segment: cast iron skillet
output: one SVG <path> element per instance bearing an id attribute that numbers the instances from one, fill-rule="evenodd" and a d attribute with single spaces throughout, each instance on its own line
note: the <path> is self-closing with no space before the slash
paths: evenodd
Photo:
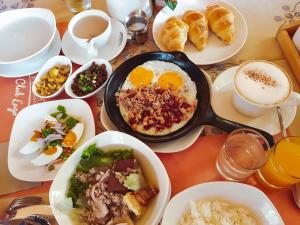
<path id="1" fill-rule="evenodd" d="M 271 146 L 274 145 L 273 137 L 267 132 L 231 121 L 224 119 L 216 115 L 211 106 L 210 101 L 210 92 L 208 83 L 205 76 L 197 66 L 190 61 L 184 53 L 180 52 L 148 52 L 133 57 L 121 64 L 113 73 L 110 77 L 107 84 L 104 97 L 105 105 L 109 118 L 120 131 L 124 132 L 136 137 L 142 141 L 159 143 L 173 140 L 183 136 L 195 127 L 203 125 L 212 125 L 222 129 L 227 132 L 230 132 L 239 128 L 250 128 L 255 130 L 262 134 L 267 140 Z M 191 120 L 183 127 L 177 131 L 163 136 L 152 136 L 139 133 L 132 130 L 128 124 L 124 121 L 116 104 L 116 99 L 115 94 L 121 87 L 129 73 L 136 67 L 150 60 L 157 60 L 175 63 L 189 75 L 196 85 L 198 103 L 197 108 Z"/>

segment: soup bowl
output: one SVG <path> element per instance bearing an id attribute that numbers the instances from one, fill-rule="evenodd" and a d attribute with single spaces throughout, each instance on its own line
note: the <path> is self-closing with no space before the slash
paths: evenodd
<path id="1" fill-rule="evenodd" d="M 49 194 L 50 205 L 53 213 L 58 223 L 62 225 L 69 225 L 76 224 L 72 218 L 72 204 L 67 204 L 68 200 L 66 196 L 70 182 L 70 178 L 74 172 L 81 158 L 82 153 L 86 148 L 92 144 L 96 144 L 97 148 L 101 148 L 104 149 L 114 147 L 122 148 L 123 147 L 133 149 L 134 156 L 142 167 L 142 170 L 147 182 L 155 186 L 159 189 L 159 193 L 152 199 L 141 217 L 136 220 L 135 225 L 157 225 L 160 221 L 166 205 L 170 198 L 171 188 L 169 178 L 163 164 L 153 151 L 146 145 L 137 139 L 127 134 L 115 131 L 107 131 L 92 138 L 84 144 L 69 157 L 67 161 L 63 165 L 57 174 L 51 186 Z"/>
<path id="2" fill-rule="evenodd" d="M 10 65 L 24 61 L 32 58 L 35 56 L 46 54 L 55 36 L 56 30 L 56 21 L 53 12 L 47 9 L 35 8 L 27 8 L 23 9 L 20 9 L 4 12 L 0 14 L 0 65 Z"/>

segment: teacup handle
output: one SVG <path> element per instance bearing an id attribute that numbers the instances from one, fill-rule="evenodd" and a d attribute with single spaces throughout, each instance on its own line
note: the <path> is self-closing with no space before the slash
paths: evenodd
<path id="1" fill-rule="evenodd" d="M 291 95 L 288 100 L 281 104 L 280 106 L 284 106 L 282 107 L 289 106 L 296 106 L 300 105 L 300 94 L 295 92 L 292 92 Z"/>
<path id="2" fill-rule="evenodd" d="M 94 43 L 93 39 L 91 39 L 88 44 L 88 52 L 89 56 L 93 57 L 97 56 L 98 52 L 97 48 L 94 47 Z"/>

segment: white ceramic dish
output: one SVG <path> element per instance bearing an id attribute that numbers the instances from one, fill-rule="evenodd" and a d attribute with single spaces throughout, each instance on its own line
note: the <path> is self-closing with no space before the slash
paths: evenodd
<path id="1" fill-rule="evenodd" d="M 7 77 L 20 77 L 30 75 L 35 73 L 39 71 L 46 61 L 52 57 L 57 55 L 60 53 L 61 47 L 61 41 L 60 36 L 58 30 L 56 30 L 56 34 L 49 48 L 46 52 L 43 52 L 27 60 L 18 63 L 5 65 L 0 65 L 0 76 Z"/>
<path id="2" fill-rule="evenodd" d="M 187 134 L 179 139 L 164 143 L 146 143 L 154 152 L 161 153 L 173 153 L 182 151 L 187 149 L 188 148 L 195 142 L 202 132 L 204 128 L 204 126 L 200 126 L 192 130 Z M 119 131 L 116 127 L 112 122 L 109 117 L 105 108 L 105 107 L 104 103 L 101 108 L 100 119 L 103 126 L 106 130 L 110 130 Z M 201 70 L 207 78 L 209 86 L 211 92 L 212 83 L 209 75 L 203 70 Z"/>
<path id="3" fill-rule="evenodd" d="M 51 98 L 57 96 L 63 91 L 65 83 L 63 84 L 61 88 L 51 95 L 47 96 L 43 96 L 38 93 L 36 87 L 36 85 L 45 74 L 52 68 L 58 65 L 63 65 L 68 66 L 70 67 L 70 71 L 67 77 L 69 77 L 72 72 L 72 64 L 70 60 L 67 57 L 63 56 L 55 56 L 47 61 L 41 69 L 37 75 L 32 85 L 32 91 L 34 94 L 35 95 L 40 98 L 46 98 L 44 99 Z"/>
<path id="4" fill-rule="evenodd" d="M 27 8 L 23 9 L 20 9 L 8 11 L 0 14 L 0 65 L 15 64 L 29 59 L 37 55 L 47 51 L 54 38 L 56 30 L 56 22 L 55 17 L 52 11 L 47 9 L 37 8 Z M 37 21 L 44 21 L 37 24 L 32 24 L 34 20 Z M 18 35 L 15 35 L 14 27 L 18 30 Z M 17 28 L 20 23 L 23 27 Z M 6 40 L 6 38 L 10 38 L 10 40 Z M 14 26 L 11 28 L 8 26 Z M 28 34 L 28 29 L 30 31 Z"/>
<path id="5" fill-rule="evenodd" d="M 68 79 L 65 84 L 65 90 L 66 92 L 70 97 L 82 99 L 90 97 L 98 93 L 101 95 L 105 94 L 104 93 L 104 90 L 108 79 L 112 72 L 112 68 L 109 62 L 103 59 L 95 59 L 85 64 L 76 70 Z M 92 92 L 86 95 L 82 96 L 77 96 L 72 90 L 71 86 L 73 82 L 74 78 L 76 78 L 78 74 L 86 70 L 91 66 L 94 61 L 97 65 L 105 64 L 106 66 L 107 75 L 107 79 L 99 88 Z"/>
<path id="6" fill-rule="evenodd" d="M 198 51 L 190 41 L 187 41 L 185 47 L 184 52 L 189 58 L 193 62 L 198 65 L 205 65 L 220 62 L 229 58 L 236 54 L 243 46 L 247 38 L 248 31 L 247 24 L 243 16 L 238 9 L 226 2 L 219 0 L 191 0 L 187 1 L 183 0 L 179 0 L 176 9 L 173 11 L 166 7 L 161 10 L 157 15 L 153 23 L 153 35 L 155 42 L 160 49 L 160 50 L 164 51 L 166 50 L 160 39 L 162 28 L 167 19 L 173 16 L 177 16 L 181 19 L 185 11 L 193 9 L 194 10 L 198 10 L 202 12 L 206 12 L 206 6 L 212 4 L 219 4 L 229 9 L 234 13 L 235 17 L 235 27 L 236 29 L 234 42 L 230 45 L 226 45 L 214 34 L 210 31 L 207 45 L 202 51 Z"/>
<path id="7" fill-rule="evenodd" d="M 103 148 L 113 146 L 122 146 L 132 148 L 134 149 L 134 154 L 141 166 L 144 174 L 149 182 L 157 185 L 159 192 L 147 207 L 145 214 L 134 224 L 139 225 L 157 225 L 160 221 L 166 205 L 169 200 L 171 191 L 169 177 L 161 161 L 151 149 L 142 142 L 135 138 L 124 133 L 113 131 L 109 131 L 100 134 L 94 137 L 81 146 L 63 165 L 52 183 L 49 194 L 50 205 L 54 215 L 59 224 L 68 225 L 73 224 L 67 209 L 62 210 L 61 207 L 65 198 L 69 183 L 69 179 L 73 173 L 81 157 L 82 152 L 90 145 L 96 143 L 96 146 Z"/>
<path id="8" fill-rule="evenodd" d="M 33 166 L 30 162 L 33 158 L 37 157 L 38 153 L 36 153 L 29 155 L 23 155 L 19 152 L 20 148 L 30 140 L 34 130 L 40 130 L 43 123 L 45 115 L 56 111 L 56 107 L 60 105 L 64 106 L 68 114 L 78 119 L 85 124 L 83 135 L 75 147 L 76 149 L 89 139 L 95 135 L 95 127 L 93 115 L 89 105 L 85 101 L 78 99 L 65 99 L 63 100 L 51 101 L 28 106 L 19 112 L 14 122 L 10 138 L 8 152 L 8 167 L 10 172 L 15 178 L 26 181 L 37 182 L 53 180 L 60 166 L 56 166 L 54 171 L 48 171 L 47 166 L 40 166 L 42 167 Z"/>
<path id="9" fill-rule="evenodd" d="M 127 41 L 127 32 L 123 24 L 119 21 L 113 18 L 109 18 L 111 19 L 111 24 L 112 28 L 111 32 L 111 36 L 109 40 L 104 47 L 98 49 L 98 52 L 96 56 L 89 56 L 88 51 L 82 47 L 76 44 L 70 35 L 68 31 L 66 31 L 63 37 L 62 42 L 62 50 L 65 56 L 67 56 L 73 62 L 77 64 L 82 65 L 94 59 L 101 58 L 109 61 L 111 60 L 121 53 L 125 46 Z"/>
<path id="10" fill-rule="evenodd" d="M 260 221 L 262 225 L 284 225 L 283 221 L 275 207 L 272 203 L 264 193 L 258 189 L 252 186 L 240 183 L 228 182 L 208 182 L 210 183 L 205 183 L 194 186 L 187 189 L 174 196 L 169 203 L 164 213 L 161 225 L 173 225 L 177 224 L 180 218 L 185 211 L 189 208 L 189 204 L 192 200 L 219 199 L 231 202 L 248 208 L 253 211 L 261 221 Z"/>
<path id="11" fill-rule="evenodd" d="M 212 94 L 211 103 L 214 110 L 220 117 L 253 127 L 261 129 L 273 135 L 277 134 L 281 132 L 277 113 L 275 108 L 269 110 L 263 115 L 259 117 L 248 117 L 244 115 L 239 113 L 234 107 L 232 103 L 233 85 L 233 76 L 238 68 L 237 66 L 228 69 L 220 74 L 213 83 L 212 88 Z M 293 121 L 296 115 L 297 107 L 295 106 L 288 106 L 286 107 L 281 107 L 284 125 L 285 128 L 289 127 Z"/>

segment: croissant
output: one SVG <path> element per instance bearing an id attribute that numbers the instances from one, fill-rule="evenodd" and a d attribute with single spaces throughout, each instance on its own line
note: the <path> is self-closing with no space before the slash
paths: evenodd
<path id="1" fill-rule="evenodd" d="M 189 27 L 188 37 L 191 42 L 196 46 L 198 50 L 202 50 L 206 45 L 208 40 L 208 22 L 204 14 L 203 14 L 198 11 L 193 10 L 189 10 L 185 12 L 183 16 L 183 20 Z"/>
<path id="2" fill-rule="evenodd" d="M 210 29 L 220 38 L 222 39 L 225 44 L 230 44 L 233 42 L 234 38 L 235 29 L 234 20 L 234 14 L 228 9 L 222 6 L 218 5 L 208 5 L 207 8 L 206 14 L 208 21 Z"/>
<path id="3" fill-rule="evenodd" d="M 163 27 L 161 37 L 162 43 L 164 44 L 168 51 L 183 51 L 184 49 L 185 44 L 187 40 L 187 34 L 189 29 L 188 25 L 178 18 L 174 16 L 167 20 Z"/>

